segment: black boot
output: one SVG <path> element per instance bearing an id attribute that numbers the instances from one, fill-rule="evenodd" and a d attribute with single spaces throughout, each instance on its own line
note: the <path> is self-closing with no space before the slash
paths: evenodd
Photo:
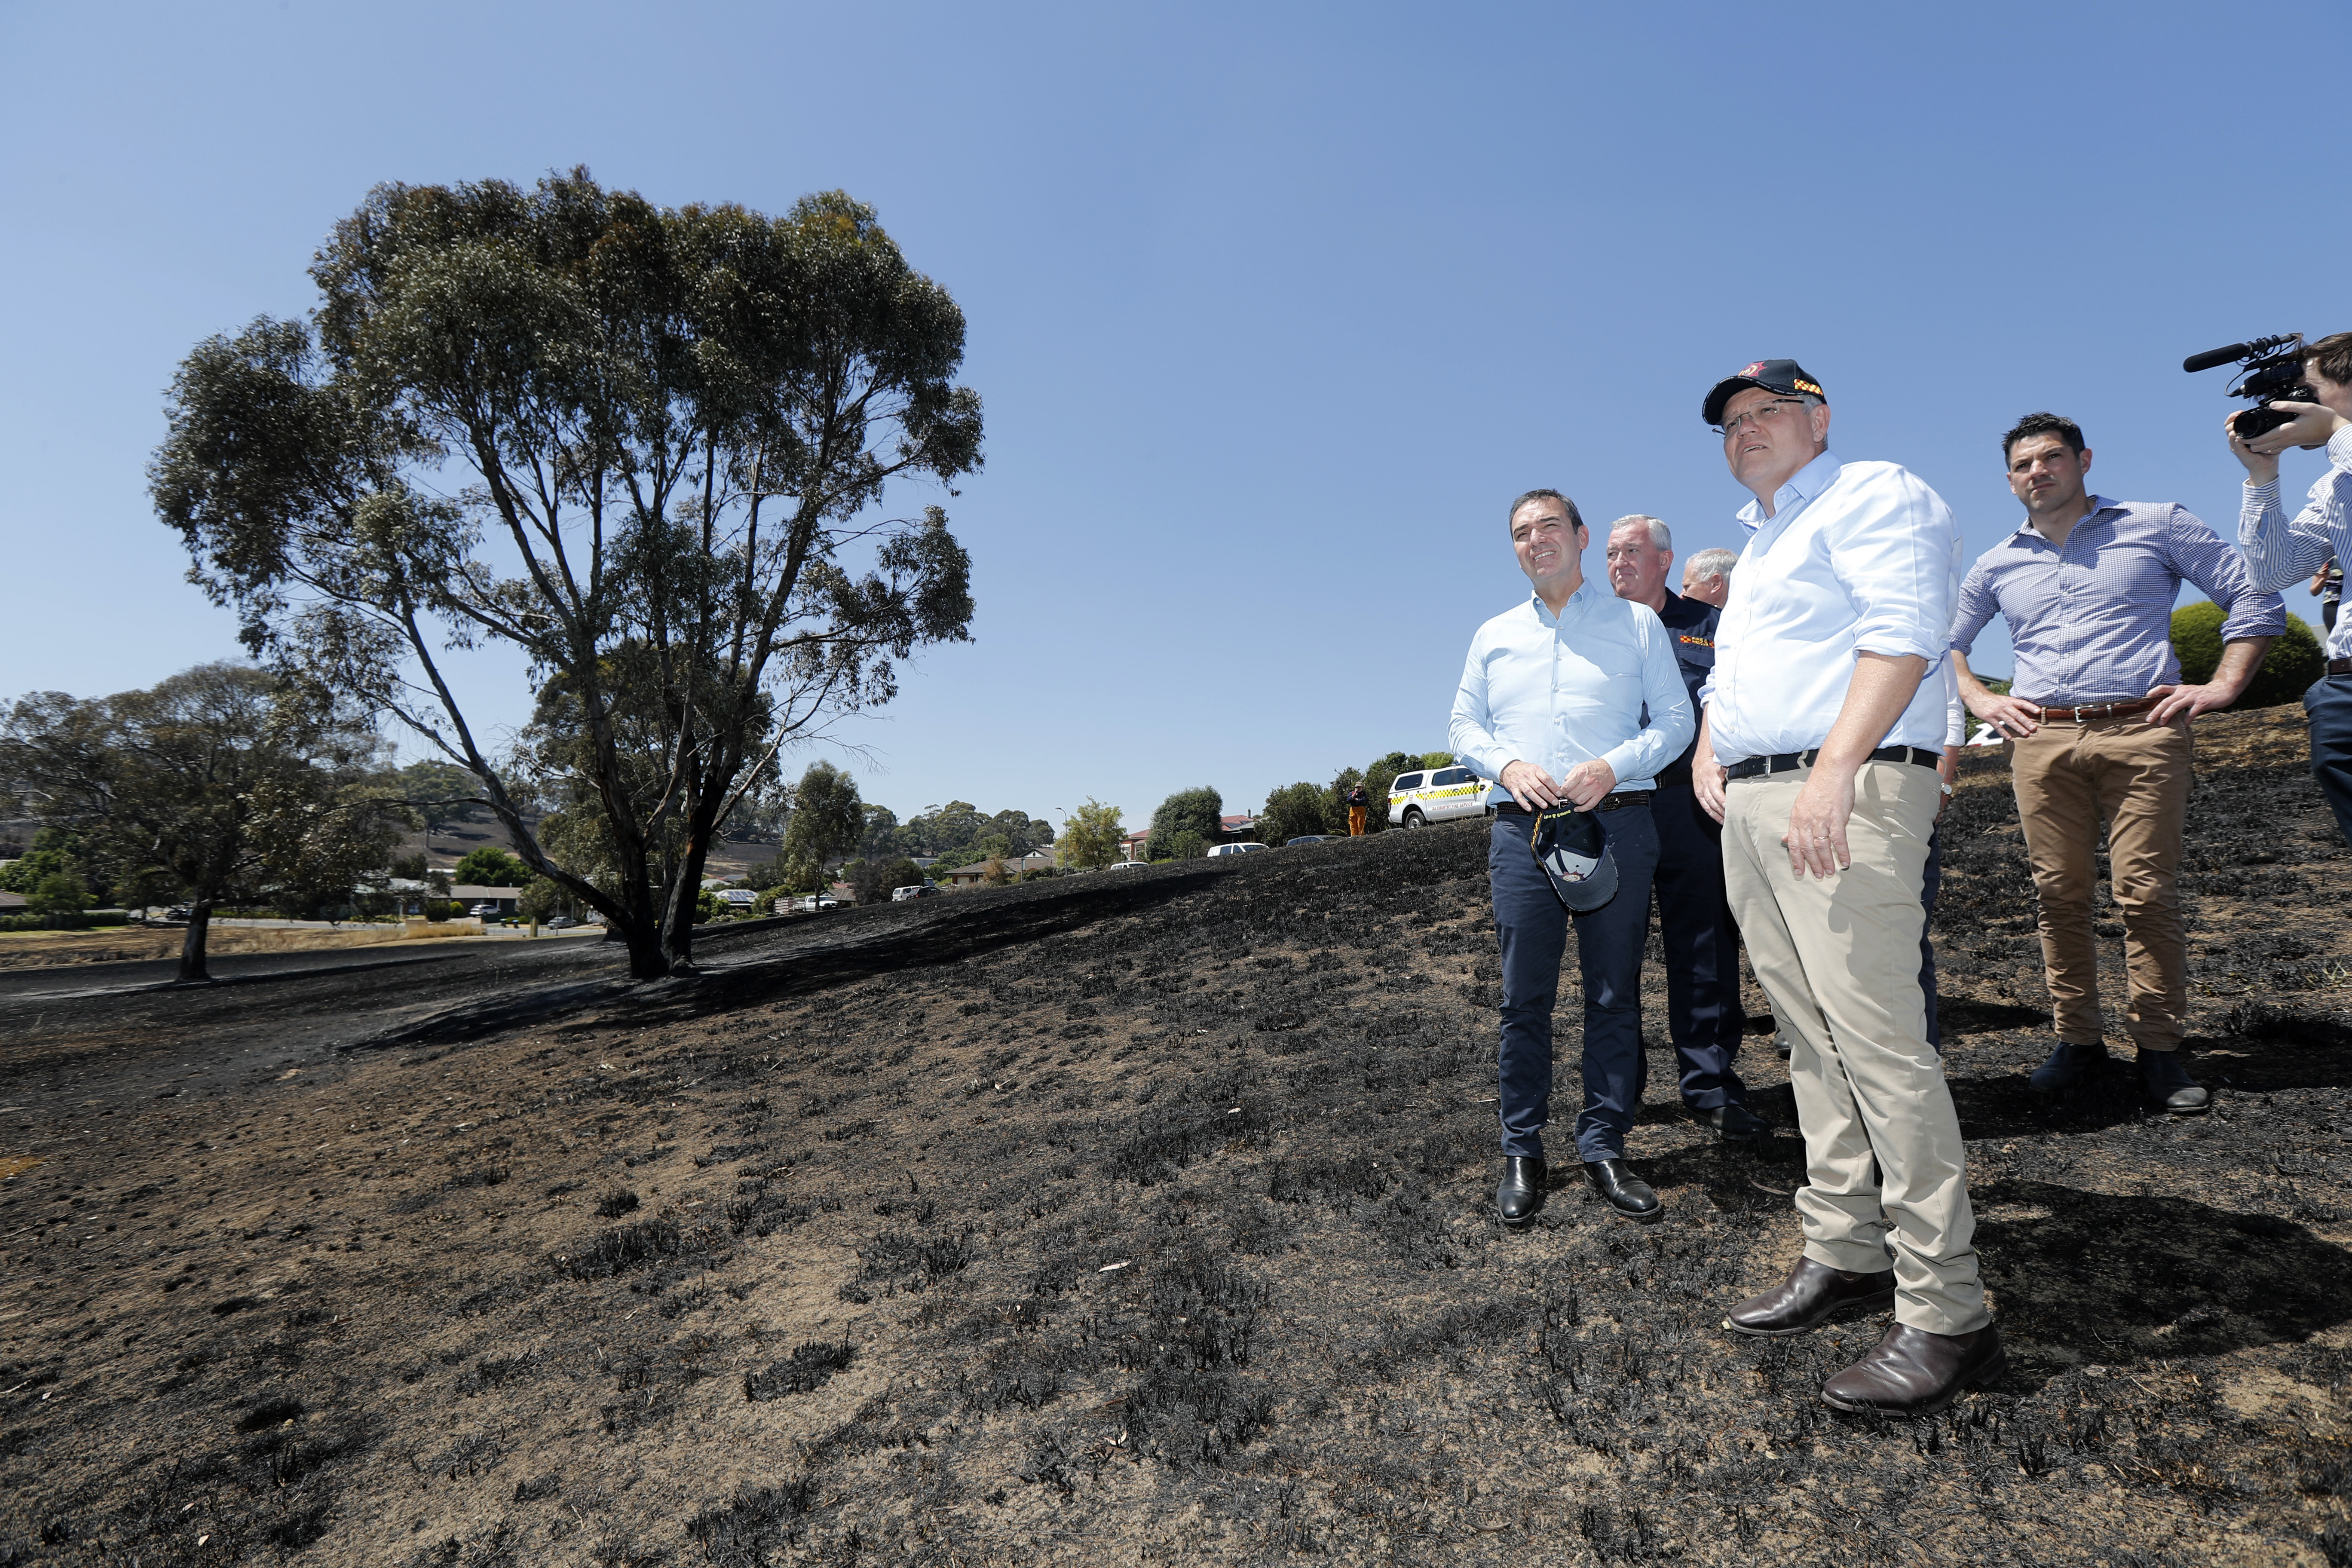
<path id="1" fill-rule="evenodd" d="M 1507 1226 L 1521 1226 L 1531 1220 L 1543 1206 L 1547 1182 L 1547 1163 L 1539 1157 L 1506 1157 L 1503 1175 L 1496 1193 L 1497 1217 Z"/>
<path id="2" fill-rule="evenodd" d="M 2175 1114 L 2198 1114 L 2210 1108 L 2209 1091 L 2190 1079 L 2178 1051 L 2156 1051 L 2142 1048 L 2137 1052 L 2138 1063 L 2147 1101 Z"/>
<path id="3" fill-rule="evenodd" d="M 1621 1158 L 1584 1162 L 1583 1168 L 1589 1183 L 1616 1214 L 1645 1224 L 1659 1218 L 1662 1213 L 1660 1202 L 1653 1189 L 1631 1171 Z"/>
<path id="4" fill-rule="evenodd" d="M 1769 1137 L 1772 1130 L 1770 1123 L 1748 1110 L 1744 1105 L 1728 1103 L 1722 1106 L 1704 1109 L 1691 1107 L 1689 1113 L 1694 1121 L 1712 1129 L 1725 1141 L 1736 1142 L 1749 1141 Z"/>
<path id="5" fill-rule="evenodd" d="M 2109 1058 L 2102 1042 L 2078 1043 L 2061 1041 L 2041 1067 L 2031 1075 L 2030 1087 L 2035 1093 L 2053 1094 L 2074 1086 L 2091 1075 Z"/>

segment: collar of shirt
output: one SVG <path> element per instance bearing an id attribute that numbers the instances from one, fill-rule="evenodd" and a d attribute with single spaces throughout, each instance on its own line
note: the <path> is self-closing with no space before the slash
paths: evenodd
<path id="1" fill-rule="evenodd" d="M 2090 509 L 2077 520 L 2068 536 L 2069 544 L 2082 529 L 2105 520 L 2105 513 L 2124 511 L 2122 504 L 2102 495 L 2094 493 L 2087 498 Z M 2031 538 L 2041 542 L 2055 551 L 2064 547 L 2051 542 L 2035 526 L 2030 513 L 2014 532 L 2012 538 Z"/>
<path id="2" fill-rule="evenodd" d="M 1751 500 L 1736 514 L 1740 524 L 1752 535 L 1769 525 L 1784 523 L 1833 483 L 1844 465 L 1826 449 L 1789 479 L 1773 495 L 1773 516 L 1765 517 L 1760 501 Z"/>
<path id="3" fill-rule="evenodd" d="M 1538 595 L 1530 589 L 1528 603 L 1539 622 L 1548 628 L 1557 629 L 1565 622 L 1572 622 L 1582 617 L 1588 611 L 1594 598 L 1597 583 L 1588 575 L 1564 604 L 1561 614 L 1555 616 Z"/>

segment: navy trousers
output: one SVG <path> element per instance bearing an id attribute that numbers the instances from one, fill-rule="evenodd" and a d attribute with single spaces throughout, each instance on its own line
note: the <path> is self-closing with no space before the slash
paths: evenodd
<path id="1" fill-rule="evenodd" d="M 1640 1035 L 1640 968 L 1646 940 L 1651 886 L 1659 857 L 1658 833 L 1650 809 L 1637 805 L 1598 815 L 1621 879 L 1616 895 L 1601 909 L 1574 916 L 1583 997 L 1582 1110 L 1574 1127 L 1578 1155 L 1586 1161 L 1621 1158 L 1645 1087 L 1646 1063 Z M 1496 817 L 1490 837 L 1490 881 L 1500 945 L 1503 992 L 1498 1059 L 1501 1152 L 1507 1156 L 1542 1157 L 1553 1074 L 1552 1019 L 1570 916 L 1530 850 L 1531 816 L 1506 813 Z"/>
<path id="2" fill-rule="evenodd" d="M 1657 786 L 1653 804 L 1659 844 L 1655 887 L 1666 975 L 1668 1031 L 1676 1055 L 1683 1103 L 1696 1110 L 1745 1103 L 1745 1086 L 1734 1068 L 1746 1025 L 1740 992 L 1738 932 L 1727 900 L 1719 826 L 1697 803 L 1687 782 Z"/>
<path id="3" fill-rule="evenodd" d="M 2352 840 L 2352 676 L 2327 676 L 2309 688 L 2302 700 L 2308 717 L 2312 771 L 2347 840 Z"/>

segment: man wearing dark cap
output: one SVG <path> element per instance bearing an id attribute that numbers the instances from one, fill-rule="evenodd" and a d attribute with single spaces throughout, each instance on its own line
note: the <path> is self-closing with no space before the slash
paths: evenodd
<path id="1" fill-rule="evenodd" d="M 1519 605 L 1485 623 L 1473 639 L 1453 709 L 1448 744 L 1479 776 L 1500 783 L 1488 864 L 1502 966 L 1498 1110 L 1504 1169 L 1496 1197 L 1498 1218 L 1514 1226 L 1532 1220 L 1542 1206 L 1548 1181 L 1543 1136 L 1552 1080 L 1552 1017 L 1568 929 L 1574 920 L 1583 987 L 1582 1107 L 1574 1133 L 1588 1182 L 1614 1213 L 1642 1222 L 1660 1217 L 1659 1198 L 1624 1163 L 1625 1141 L 1643 1098 L 1646 1060 L 1640 1035 L 1639 980 L 1659 837 L 1649 808 L 1656 777 L 1690 740 L 1694 721 L 1667 634 L 1654 613 L 1585 579 L 1580 558 L 1590 538 L 1572 501 L 1555 489 L 1537 489 L 1515 499 L 1507 512 L 1512 549 L 1533 590 Z"/>
<path id="2" fill-rule="evenodd" d="M 1798 1191 L 1803 1252 L 1782 1284 L 1732 1309 L 1727 1329 L 1769 1338 L 1805 1332 L 1843 1311 L 1894 1306 L 1894 1325 L 1863 1360 L 1827 1380 L 1822 1396 L 1834 1409 L 1916 1415 L 1942 1408 L 1966 1388 L 1997 1381 L 2008 1365 L 1979 1279 L 1960 1129 L 1927 1024 L 1920 972 L 1923 870 L 1944 787 L 1937 770 L 1948 731 L 1948 686 L 1941 668 L 1958 584 L 1958 534 L 1949 510 L 1931 489 L 1893 463 L 1843 463 L 1826 449 L 1831 416 L 1822 385 L 1790 360 L 1759 361 L 1717 384 L 1703 404 L 1734 475 L 1756 498 L 1738 517 L 1748 536 L 1706 687 L 1694 785 L 1701 802 L 1722 824 L 1727 893 L 1757 974 L 1790 1049 L 1790 1072 L 1807 1152 L 1807 1184 Z"/>

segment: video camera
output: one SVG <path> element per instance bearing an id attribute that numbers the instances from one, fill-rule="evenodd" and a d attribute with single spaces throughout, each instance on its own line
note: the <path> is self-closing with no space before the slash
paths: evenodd
<path id="1" fill-rule="evenodd" d="M 2228 390 L 2229 395 L 2257 400 L 2255 406 L 2232 415 L 2231 427 L 2241 440 L 2249 440 L 2290 422 L 2295 416 L 2271 406 L 2280 400 L 2317 403 L 2317 394 L 2305 379 L 2304 338 L 2297 332 L 2235 343 L 2190 356 L 2183 362 L 2184 372 L 2197 373 L 2235 361 L 2243 367 Z"/>

